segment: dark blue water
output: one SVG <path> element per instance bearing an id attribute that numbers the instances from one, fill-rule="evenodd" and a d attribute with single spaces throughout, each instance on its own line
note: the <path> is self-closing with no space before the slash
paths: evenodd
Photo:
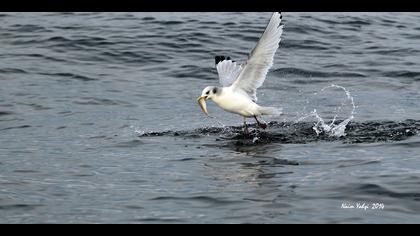
<path id="1" fill-rule="evenodd" d="M 241 130 L 242 118 L 226 113 L 210 102 L 207 109 L 216 119 L 205 119 L 195 100 L 205 86 L 218 84 L 214 61 L 214 55 L 228 55 L 240 62 L 244 61 L 263 30 L 272 13 L 1 13 L 0 19 L 0 223 L 333 223 L 420 223 L 420 135 L 420 14 L 413 13 L 283 13 L 284 33 L 271 70 L 264 85 L 258 92 L 260 105 L 282 107 L 284 114 L 279 117 L 266 117 L 270 127 L 264 131 L 252 127 L 250 136 L 244 136 Z M 350 117 L 352 107 L 344 91 L 333 87 L 323 90 L 332 84 L 343 86 L 355 101 L 354 117 L 346 127 L 344 136 L 331 136 L 327 132 L 315 133 L 317 118 L 309 115 L 315 110 L 328 125 L 335 117 L 339 122 Z M 368 209 L 342 207 L 366 204 Z"/>

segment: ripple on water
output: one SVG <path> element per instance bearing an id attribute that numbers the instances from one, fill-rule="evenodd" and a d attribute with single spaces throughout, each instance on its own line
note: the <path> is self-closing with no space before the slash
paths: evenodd
<path id="1" fill-rule="evenodd" d="M 15 113 L 8 111 L 0 111 L 0 116 L 14 115 L 13 114 Z"/>
<path id="2" fill-rule="evenodd" d="M 341 187 L 336 187 L 333 192 L 337 193 L 335 197 L 341 199 L 345 199 L 350 196 L 353 198 L 366 198 L 371 199 L 375 197 L 379 197 L 383 200 L 389 199 L 393 199 L 397 202 L 404 200 L 414 201 L 416 202 L 420 202 L 420 191 L 400 191 L 392 190 L 380 184 L 366 183 L 351 183 Z M 420 205 L 416 208 L 420 209 Z"/>
<path id="3" fill-rule="evenodd" d="M 8 210 L 12 211 L 13 210 L 22 210 L 26 211 L 33 210 L 36 208 L 44 206 L 45 205 L 39 204 L 14 204 L 6 205 L 0 204 L 0 210 Z"/>
<path id="4" fill-rule="evenodd" d="M 20 126 L 9 127 L 1 129 L 0 130 L 1 131 L 13 129 L 20 129 L 29 128 L 33 126 L 27 125 L 22 125 Z"/>
<path id="5" fill-rule="evenodd" d="M 203 196 L 183 197 L 163 196 L 159 196 L 161 197 L 158 197 L 150 199 L 150 200 L 155 201 L 184 201 L 189 202 L 193 201 L 211 205 L 220 205 L 229 204 L 238 203 L 237 201 L 227 200 L 207 196 Z"/>
<path id="6" fill-rule="evenodd" d="M 74 104 L 85 105 L 100 105 L 119 106 L 121 105 L 126 106 L 134 106 L 134 105 L 128 102 L 118 100 L 114 99 L 101 98 L 91 97 L 83 97 L 82 96 L 81 101 L 73 101 Z"/>
<path id="7" fill-rule="evenodd" d="M 75 73 L 40 73 L 38 74 L 45 75 L 55 77 L 57 77 L 72 80 L 89 81 L 94 81 L 98 80 L 98 79 L 84 75 L 77 74 Z"/>
<path id="8" fill-rule="evenodd" d="M 130 140 L 132 141 L 121 142 L 114 145 L 113 146 L 113 147 L 126 148 L 134 148 L 140 146 L 144 144 L 142 141 L 138 140 Z"/>

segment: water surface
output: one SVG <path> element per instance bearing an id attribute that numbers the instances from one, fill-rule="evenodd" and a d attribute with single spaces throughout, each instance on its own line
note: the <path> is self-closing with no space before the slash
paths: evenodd
<path id="1" fill-rule="evenodd" d="M 196 103 L 196 98 L 205 86 L 218 84 L 213 56 L 228 55 L 239 62 L 243 62 L 261 34 L 271 13 L 1 13 L 0 21 L 0 223 L 333 223 L 418 223 L 420 207 L 420 138 L 418 134 L 420 127 L 420 14 L 413 13 L 283 13 L 284 33 L 273 67 L 258 95 L 260 105 L 282 107 L 284 115 L 265 119 L 269 124 L 267 131 L 253 129 L 250 137 L 244 137 L 240 127 L 242 119 L 208 103 L 208 110 L 216 119 L 205 119 Z M 346 127 L 344 136 L 336 137 L 313 129 L 318 120 L 309 114 L 315 110 L 328 125 L 335 117 L 338 123 L 348 118 L 353 108 L 343 90 L 328 86 L 333 84 L 344 87 L 355 101 L 354 117 Z M 343 204 L 384 203 L 384 209 L 369 210 L 341 208 Z"/>

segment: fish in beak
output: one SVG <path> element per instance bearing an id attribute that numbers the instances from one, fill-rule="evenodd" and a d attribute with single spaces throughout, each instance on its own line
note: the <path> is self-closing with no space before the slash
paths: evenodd
<path id="1" fill-rule="evenodd" d="M 206 97 L 202 96 L 201 96 L 199 97 L 198 97 L 197 101 L 201 109 L 206 115 L 207 116 L 209 115 L 207 110 L 206 107 L 206 101 L 205 103 Z"/>

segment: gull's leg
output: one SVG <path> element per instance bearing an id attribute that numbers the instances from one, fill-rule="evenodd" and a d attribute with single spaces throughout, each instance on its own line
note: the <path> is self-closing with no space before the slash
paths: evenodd
<path id="1" fill-rule="evenodd" d="M 245 135 L 248 135 L 249 134 L 248 127 L 246 123 L 246 117 L 243 117 L 244 127 L 244 131 Z"/>
<path id="2" fill-rule="evenodd" d="M 255 115 L 254 116 L 254 117 L 259 127 L 263 128 L 261 129 L 266 129 L 267 128 L 267 124 L 261 123 L 260 123 Z"/>

